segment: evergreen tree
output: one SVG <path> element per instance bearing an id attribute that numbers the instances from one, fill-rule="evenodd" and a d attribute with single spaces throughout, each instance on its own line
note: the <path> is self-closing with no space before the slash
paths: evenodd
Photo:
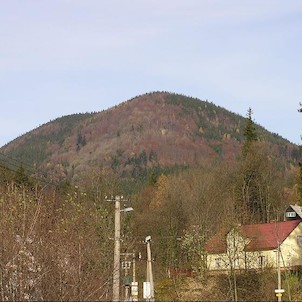
<path id="1" fill-rule="evenodd" d="M 253 143 L 254 142 L 258 140 L 258 138 L 254 121 L 253 122 L 252 115 L 253 113 L 251 108 L 249 108 L 247 112 L 247 120 L 246 125 L 244 130 L 245 144 L 244 144 L 242 152 L 244 157 L 246 156 L 249 151 L 251 146 Z"/>
<path id="2" fill-rule="evenodd" d="M 269 197 L 271 194 L 270 190 L 273 172 L 273 168 L 267 160 L 269 153 L 265 152 L 261 143 L 257 143 L 258 139 L 255 124 L 252 118 L 253 111 L 250 107 L 247 112 L 247 119 L 244 131 L 245 142 L 242 148 L 242 153 L 243 157 L 239 163 L 240 167 L 238 173 L 238 184 L 236 188 L 237 199 L 236 208 L 241 223 L 261 223 L 269 221 L 269 213 L 271 206 L 271 201 Z"/>
<path id="3" fill-rule="evenodd" d="M 302 164 L 300 161 L 299 164 L 299 170 L 298 174 L 299 173 L 297 177 L 297 191 L 299 203 L 301 204 L 302 200 Z M 301 145 L 300 148 L 301 150 Z"/>
<path id="4" fill-rule="evenodd" d="M 299 173 L 297 183 L 298 181 L 297 186 L 297 188 L 298 198 L 301 205 L 302 199 L 302 164 L 300 161 L 299 163 Z M 299 107 L 298 112 L 302 113 L 302 103 L 300 103 L 300 109 Z M 300 144 L 300 154 L 302 150 L 302 147 Z"/>
<path id="5" fill-rule="evenodd" d="M 25 170 L 22 163 L 19 168 L 16 170 L 15 175 L 15 182 L 20 185 L 23 184 L 24 184 L 29 182 L 29 179 L 25 172 Z"/>

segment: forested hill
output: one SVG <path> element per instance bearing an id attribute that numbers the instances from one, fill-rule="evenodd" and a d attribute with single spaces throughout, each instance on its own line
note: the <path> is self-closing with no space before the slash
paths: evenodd
<path id="1" fill-rule="evenodd" d="M 139 176 L 156 167 L 164 167 L 187 166 L 206 163 L 214 159 L 221 159 L 225 161 L 231 161 L 236 159 L 240 152 L 244 139 L 243 131 L 246 123 L 246 118 L 233 113 L 210 102 L 171 93 L 161 92 L 155 92 L 136 97 L 119 105 L 102 112 L 70 115 L 51 121 L 16 139 L 0 149 L 1 153 L 25 163 L 28 166 L 36 167 L 63 179 L 75 181 L 92 167 L 107 167 L 123 175 Z M 283 159 L 287 162 L 296 161 L 298 156 L 298 147 L 277 135 L 269 132 L 257 124 L 257 131 L 259 139 L 266 142 L 270 146 L 272 154 Z"/>

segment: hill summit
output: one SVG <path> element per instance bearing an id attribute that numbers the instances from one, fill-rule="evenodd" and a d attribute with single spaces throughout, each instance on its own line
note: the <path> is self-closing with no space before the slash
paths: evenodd
<path id="1" fill-rule="evenodd" d="M 177 94 L 162 92 L 155 92 L 139 96 L 104 111 L 95 113 L 76 114 L 62 117 L 47 123 L 16 139 L 0 149 L 1 153 L 8 155 L 32 166 L 38 167 L 44 171 L 53 171 L 62 178 L 74 181 L 83 172 L 97 166 L 108 167 L 123 175 L 137 176 L 144 171 L 160 166 L 165 167 L 198 165 L 216 159 L 228 161 L 235 160 L 240 153 L 241 147 L 244 140 L 243 132 L 245 125 L 245 118 L 231 112 L 210 102 Z M 297 147 L 279 136 L 266 131 L 263 127 L 257 125 L 257 130 L 260 139 L 271 145 L 272 151 L 282 156 L 288 160 L 295 160 L 298 155 Z"/>

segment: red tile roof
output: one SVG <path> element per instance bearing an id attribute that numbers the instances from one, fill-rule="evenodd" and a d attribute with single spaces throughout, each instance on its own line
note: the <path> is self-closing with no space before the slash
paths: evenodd
<path id="1" fill-rule="evenodd" d="M 284 240 L 285 240 L 301 221 L 302 220 L 294 220 L 290 221 L 276 222 L 271 223 L 250 225 L 243 225 L 239 228 L 242 235 L 250 239 L 251 241 L 245 248 L 246 251 L 255 251 L 276 249 L 278 246 L 278 241 L 280 245 Z"/>
<path id="2" fill-rule="evenodd" d="M 279 242 L 280 245 L 290 234 L 297 226 L 302 220 L 293 220 L 291 221 L 275 222 L 271 223 L 261 224 L 244 225 L 238 226 L 238 230 L 241 234 L 243 236 L 251 240 L 246 246 L 245 249 L 247 251 L 252 251 L 269 250 L 277 248 Z M 208 253 L 221 253 L 226 252 L 226 238 L 228 231 L 224 229 L 222 229 L 214 236 L 207 242 L 205 248 Z"/>
<path id="3" fill-rule="evenodd" d="M 225 228 L 222 228 L 213 236 L 206 242 L 205 247 L 205 251 L 209 253 L 218 254 L 226 252 L 227 248 L 226 239 L 227 233 L 230 231 Z"/>

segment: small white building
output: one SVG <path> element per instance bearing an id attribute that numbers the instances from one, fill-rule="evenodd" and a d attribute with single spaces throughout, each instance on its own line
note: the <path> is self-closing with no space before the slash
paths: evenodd
<path id="1" fill-rule="evenodd" d="M 241 270 L 252 269 L 257 269 L 267 267 L 277 267 L 277 253 L 278 245 L 280 248 L 280 268 L 299 269 L 302 265 L 302 219 L 287 220 L 289 221 L 267 223 L 263 224 L 239 225 L 228 230 L 224 229 L 219 232 L 215 235 L 206 243 L 207 261 L 207 266 L 209 270 L 222 270 L 237 269 Z"/>

